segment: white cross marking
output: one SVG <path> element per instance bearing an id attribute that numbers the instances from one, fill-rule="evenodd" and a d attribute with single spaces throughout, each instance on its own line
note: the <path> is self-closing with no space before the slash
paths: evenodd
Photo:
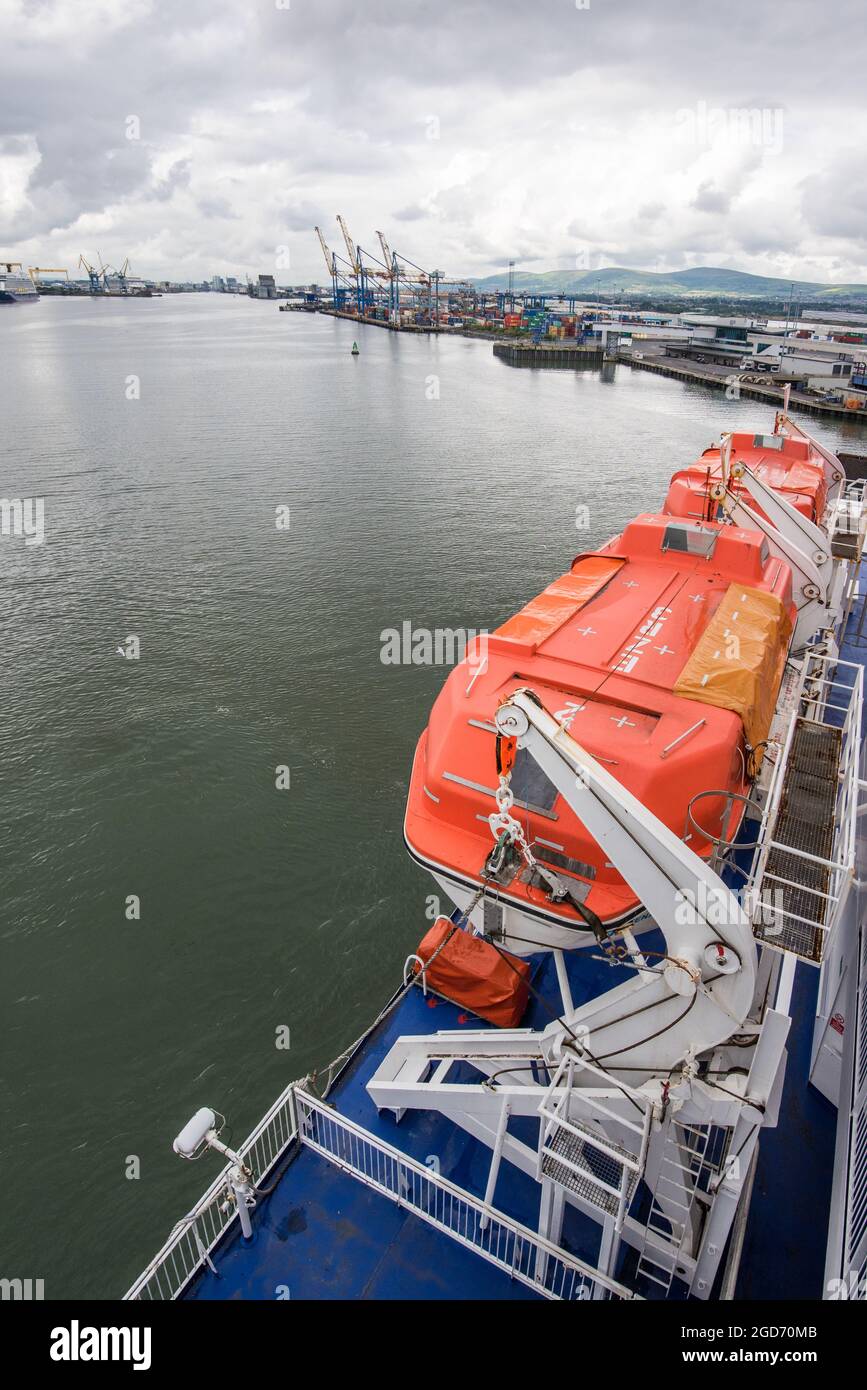
<path id="1" fill-rule="evenodd" d="M 694 594 L 689 596 L 691 601 L 696 602 L 703 601 L 705 594 Z"/>
<path id="2" fill-rule="evenodd" d="M 630 581 L 624 581 L 624 586 L 629 588 L 636 587 L 640 587 L 637 581 L 628 580 Z"/>
<path id="3" fill-rule="evenodd" d="M 585 627 L 587 628 L 575 629 L 576 633 L 586 636 L 589 635 L 595 635 L 595 630 L 590 627 Z"/>
<path id="4" fill-rule="evenodd" d="M 637 726 L 624 715 L 619 718 L 611 717 L 612 721 L 620 728 L 626 726 L 631 727 L 635 727 Z"/>
<path id="5" fill-rule="evenodd" d="M 568 730 L 576 713 L 583 712 L 586 708 L 586 704 L 567 701 L 564 709 L 556 712 L 554 717 Z"/>
<path id="6" fill-rule="evenodd" d="M 669 649 L 665 643 L 660 647 L 654 648 L 662 655 L 671 654 L 675 654 L 674 649 Z"/>

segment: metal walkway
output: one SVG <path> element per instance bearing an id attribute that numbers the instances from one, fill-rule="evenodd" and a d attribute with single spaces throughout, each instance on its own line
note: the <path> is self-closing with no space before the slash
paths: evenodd
<path id="1" fill-rule="evenodd" d="M 799 718 L 796 722 L 782 787 L 780 808 L 774 835 L 774 845 L 768 857 L 764 873 L 780 883 L 781 906 L 785 915 L 781 929 L 777 929 L 773 939 L 775 945 L 816 962 L 821 961 L 830 882 L 829 860 L 833 849 L 834 820 L 842 742 L 841 729 Z M 760 940 L 768 930 L 768 924 L 763 924 L 757 933 Z M 788 847 L 801 853 L 785 853 Z"/>
<path id="2" fill-rule="evenodd" d="M 800 689 L 774 769 L 759 833 L 760 847 L 749 882 L 755 936 L 764 945 L 818 965 L 824 960 L 835 926 L 841 918 L 854 877 L 863 699 L 863 667 L 817 650 L 808 652 L 801 665 Z"/>

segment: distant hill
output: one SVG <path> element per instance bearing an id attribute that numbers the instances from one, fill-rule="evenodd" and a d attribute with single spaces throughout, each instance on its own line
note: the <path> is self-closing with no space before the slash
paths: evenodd
<path id="1" fill-rule="evenodd" d="M 552 271 L 537 273 L 515 271 L 513 277 L 514 290 L 532 293 L 556 293 L 560 291 L 598 295 L 625 294 L 691 298 L 776 299 L 787 300 L 792 292 L 793 281 L 781 278 L 765 277 L 728 269 L 705 267 L 663 273 L 612 267 L 603 269 L 578 272 Z M 794 295 L 799 299 L 817 299 L 832 302 L 867 298 L 867 285 L 794 281 Z M 507 289 L 509 280 L 507 271 L 472 281 L 479 289 L 491 291 Z"/>

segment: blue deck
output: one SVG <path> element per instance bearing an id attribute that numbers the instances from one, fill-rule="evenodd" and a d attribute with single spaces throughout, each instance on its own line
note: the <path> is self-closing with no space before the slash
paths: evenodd
<path id="1" fill-rule="evenodd" d="M 273 1300 L 281 1298 L 308 1300 L 375 1299 L 447 1300 L 470 1296 L 485 1300 L 538 1299 L 539 1295 L 473 1254 L 468 1249 L 350 1177 L 310 1149 L 302 1147 L 273 1194 L 261 1200 L 255 1214 L 255 1235 L 249 1246 L 236 1235 L 217 1256 L 218 1276 L 208 1273 L 198 1279 L 186 1297 L 201 1300 Z"/>
<path id="2" fill-rule="evenodd" d="M 184 1297 L 200 1299 L 274 1299 L 287 1291 L 292 1298 L 509 1299 L 536 1296 L 459 1244 L 345 1174 L 313 1151 L 302 1148 L 284 1170 L 273 1193 L 261 1201 L 254 1216 L 255 1240 L 246 1246 L 235 1224 L 214 1255 L 219 1274 L 201 1271 Z M 737 1299 L 821 1298 L 837 1111 L 807 1083 L 819 971 L 800 962 L 795 973 L 786 1075 L 778 1128 L 763 1130 L 736 1295 Z M 442 1175 L 480 1198 L 485 1191 L 491 1151 L 433 1111 L 408 1111 L 399 1125 L 389 1113 L 378 1114 L 364 1086 L 398 1036 L 484 1026 L 476 1017 L 416 988 L 409 991 L 379 1025 L 342 1074 L 328 1099 L 341 1113 L 422 1163 L 436 1155 Z M 619 984 L 623 969 L 610 965 L 595 947 L 569 954 L 567 965 L 575 1005 Z M 531 1179 L 504 1162 L 493 1202 L 498 1209 L 536 1230 L 540 1189 Z M 552 956 L 534 957 L 532 981 L 543 1002 L 532 998 L 522 1026 L 543 1029 L 559 1011 L 560 999 Z M 562 1241 L 565 1250 L 596 1264 L 600 1228 L 568 1206 Z M 858 639 L 853 616 L 841 656 L 863 665 L 867 643 Z M 535 1146 L 536 1120 L 520 1119 L 509 1124 L 510 1132 Z M 656 932 L 641 936 L 646 950 L 659 949 L 663 938 Z M 630 1253 L 624 1246 L 620 1274 L 629 1269 Z"/>

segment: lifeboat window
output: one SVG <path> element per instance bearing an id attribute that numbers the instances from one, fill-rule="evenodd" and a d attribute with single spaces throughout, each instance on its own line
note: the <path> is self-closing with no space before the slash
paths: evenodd
<path id="1" fill-rule="evenodd" d="M 682 523 L 669 525 L 665 529 L 662 545 L 662 551 L 675 551 L 703 556 L 708 559 L 713 555 L 718 535 L 717 531 L 699 526 Z"/>
<path id="2" fill-rule="evenodd" d="M 784 436 L 780 435 L 766 435 L 758 434 L 753 436 L 753 447 L 769 450 L 771 449 L 782 450 L 784 441 Z"/>
<path id="3" fill-rule="evenodd" d="M 770 557 L 770 552 L 769 545 L 767 540 L 763 540 L 760 553 L 762 567 L 766 565 Z"/>
<path id="4" fill-rule="evenodd" d="M 518 749 L 511 777 L 511 788 L 516 800 L 548 812 L 552 811 L 559 792 L 526 749 Z"/>

